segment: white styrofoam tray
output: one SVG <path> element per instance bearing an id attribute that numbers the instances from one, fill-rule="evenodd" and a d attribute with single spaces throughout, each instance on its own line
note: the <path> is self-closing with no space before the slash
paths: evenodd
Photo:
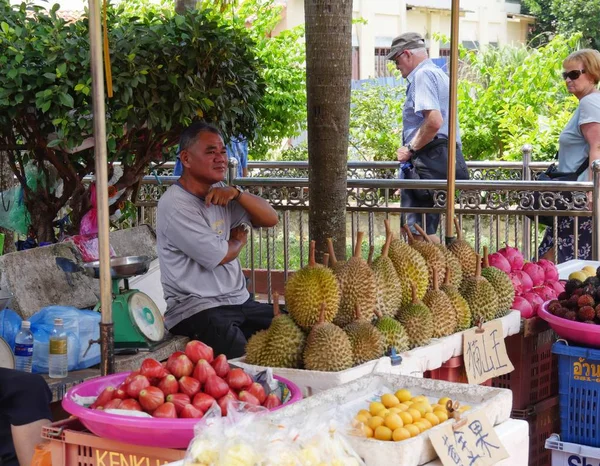
<path id="1" fill-rule="evenodd" d="M 600 265 L 599 261 L 584 260 L 580 260 L 570 260 L 563 263 L 557 265 L 557 269 L 559 273 L 559 279 L 564 280 L 568 280 L 569 275 L 573 272 L 580 271 L 584 266 L 590 265 L 597 269 Z"/>
<path id="2" fill-rule="evenodd" d="M 449 336 L 437 339 L 432 339 L 428 345 L 416 348 L 400 354 L 403 362 L 397 366 L 392 366 L 390 357 L 384 357 L 343 371 L 335 372 L 312 371 L 303 369 L 272 368 L 274 374 L 285 378 L 295 383 L 302 391 L 304 396 L 310 396 L 317 392 L 341 385 L 372 373 L 385 373 L 423 377 L 423 372 L 438 369 L 445 362 L 455 356 L 462 355 L 463 331 Z M 518 333 L 521 325 L 521 315 L 519 311 L 514 311 L 501 319 L 504 337 Z M 255 372 L 265 368 L 244 363 L 245 357 L 230 360 L 232 363 L 242 368 Z"/>
<path id="3" fill-rule="evenodd" d="M 471 406 L 470 412 L 481 409 L 493 426 L 509 420 L 512 406 L 512 394 L 510 390 L 473 385 L 453 383 L 438 380 L 418 378 L 401 375 L 387 374 L 372 374 L 340 386 L 323 391 L 268 415 L 274 423 L 299 423 L 308 416 L 317 414 L 320 420 L 336 420 L 339 426 L 350 426 L 351 420 L 360 409 L 368 409 L 369 402 L 378 399 L 383 393 L 395 391 L 402 388 L 408 388 L 414 395 L 425 395 L 432 401 L 446 396 L 461 403 Z M 401 442 L 386 442 L 348 435 L 350 444 L 365 461 L 367 466 L 386 466 L 392 464 L 407 466 L 423 465 L 437 457 L 429 438 L 429 434 L 435 427 L 415 437 Z"/>
<path id="4" fill-rule="evenodd" d="M 552 434 L 545 442 L 545 448 L 552 450 L 552 466 L 600 466 L 600 448 L 593 447 L 560 441 L 560 436 L 556 434 Z"/>

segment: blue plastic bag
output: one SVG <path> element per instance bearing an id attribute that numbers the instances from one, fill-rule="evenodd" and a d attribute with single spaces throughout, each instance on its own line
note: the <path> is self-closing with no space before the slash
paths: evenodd
<path id="1" fill-rule="evenodd" d="M 9 309 L 4 310 L 0 311 L 0 335 L 10 346 L 14 353 L 15 341 L 16 336 L 20 330 L 21 326 L 22 318 L 15 312 Z"/>
<path id="2" fill-rule="evenodd" d="M 83 355 L 88 347 L 90 339 L 99 340 L 99 332 L 100 314 L 94 311 L 84 310 L 66 306 L 50 306 L 40 310 L 30 318 L 32 332 L 34 336 L 33 373 L 48 373 L 49 341 L 55 318 L 62 318 L 67 337 L 68 369 L 70 371 L 87 368 L 100 363 L 100 347 L 97 343 L 91 346 L 84 359 Z"/>

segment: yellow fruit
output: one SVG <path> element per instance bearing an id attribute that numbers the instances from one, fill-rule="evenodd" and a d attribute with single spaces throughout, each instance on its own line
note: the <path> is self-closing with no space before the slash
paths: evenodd
<path id="1" fill-rule="evenodd" d="M 367 422 L 369 418 L 363 415 L 357 415 L 356 417 L 355 415 L 355 420 L 363 424 L 367 424 Z"/>
<path id="2" fill-rule="evenodd" d="M 427 420 L 434 426 L 438 425 L 440 423 L 440 419 L 433 413 L 428 413 L 426 414 L 425 415 L 425 419 Z"/>
<path id="3" fill-rule="evenodd" d="M 585 272 L 581 271 L 576 271 L 578 272 L 573 272 L 569 275 L 568 279 L 571 280 L 575 280 L 575 279 L 579 280 L 583 282 L 584 281 L 588 278 Z"/>
<path id="4" fill-rule="evenodd" d="M 415 403 L 411 401 L 408 401 L 401 403 L 403 405 L 407 407 L 407 408 L 411 406 L 411 405 Z"/>
<path id="5" fill-rule="evenodd" d="M 375 429 L 374 434 L 374 438 L 378 439 L 379 440 L 388 441 L 392 439 L 392 430 L 389 428 L 384 426 L 380 426 Z"/>
<path id="6" fill-rule="evenodd" d="M 421 433 L 428 429 L 427 428 L 425 424 L 420 420 L 412 424 L 417 427 Z"/>
<path id="7" fill-rule="evenodd" d="M 433 404 L 432 407 L 433 411 L 437 411 L 438 410 L 443 411 L 447 411 L 445 406 L 443 406 L 440 404 Z"/>
<path id="8" fill-rule="evenodd" d="M 376 416 L 383 418 L 384 418 L 390 413 L 389 409 L 382 409 L 376 413 Z"/>
<path id="9" fill-rule="evenodd" d="M 405 428 L 401 427 L 396 429 L 393 432 L 392 439 L 395 441 L 400 441 L 405 440 L 411 437 L 411 433 Z"/>
<path id="10" fill-rule="evenodd" d="M 429 429 L 433 427 L 432 423 L 428 420 L 425 418 L 422 419 L 417 422 L 419 423 L 426 426 L 426 429 Z"/>
<path id="11" fill-rule="evenodd" d="M 411 400 L 412 396 L 410 391 L 406 389 L 400 389 L 402 390 L 398 390 L 395 394 L 396 398 L 401 402 L 403 402 Z"/>
<path id="12" fill-rule="evenodd" d="M 410 400 L 414 403 L 429 403 L 429 402 L 426 396 L 422 395 L 414 397 Z"/>
<path id="13" fill-rule="evenodd" d="M 363 424 L 361 427 L 362 433 L 368 438 L 372 438 L 374 434 L 373 429 L 372 429 L 368 426 Z"/>
<path id="14" fill-rule="evenodd" d="M 593 266 L 589 265 L 586 266 L 582 268 L 584 269 L 580 270 L 585 273 L 588 277 L 591 277 L 596 275 L 596 270 Z"/>
<path id="15" fill-rule="evenodd" d="M 394 409 L 400 411 L 400 412 L 405 411 L 409 408 L 408 406 L 402 403 L 397 406 L 391 409 Z"/>
<path id="16" fill-rule="evenodd" d="M 367 424 L 370 428 L 374 430 L 378 427 L 384 424 L 384 419 L 380 417 L 376 416 L 372 416 L 374 417 L 369 418 L 367 422 Z"/>
<path id="17" fill-rule="evenodd" d="M 410 409 L 414 409 L 420 412 L 422 418 L 425 414 L 429 412 L 433 412 L 433 410 L 430 405 L 422 402 L 412 404 Z"/>
<path id="18" fill-rule="evenodd" d="M 449 399 L 451 398 L 445 397 L 439 399 L 438 404 L 446 408 L 447 402 L 451 400 Z"/>
<path id="19" fill-rule="evenodd" d="M 359 415 L 366 416 L 368 418 L 372 416 L 370 412 L 368 410 L 362 409 L 356 414 Z"/>
<path id="20" fill-rule="evenodd" d="M 434 411 L 434 413 L 433 414 L 439 419 L 440 423 L 441 423 L 448 420 L 448 415 L 446 412 L 440 411 Z"/>
<path id="21" fill-rule="evenodd" d="M 389 409 L 390 414 L 398 414 L 404 410 L 398 407 L 394 407 Z"/>
<path id="22" fill-rule="evenodd" d="M 407 411 L 412 417 L 413 418 L 413 422 L 418 420 L 422 418 L 420 411 L 416 410 L 411 407 Z"/>
<path id="23" fill-rule="evenodd" d="M 414 424 L 408 424 L 410 425 L 405 425 L 404 428 L 409 431 L 409 432 L 412 438 L 420 434 L 421 432 L 419 428 L 419 427 Z"/>
<path id="24" fill-rule="evenodd" d="M 389 408 L 397 406 L 400 402 L 396 396 L 392 394 L 385 394 L 381 397 L 381 401 L 386 408 Z"/>
<path id="25" fill-rule="evenodd" d="M 412 424 L 413 420 L 412 416 L 407 412 L 405 411 L 399 414 L 399 416 L 402 420 L 404 425 L 406 426 L 408 424 Z"/>
<path id="26" fill-rule="evenodd" d="M 387 416 L 384 420 L 384 425 L 389 428 L 393 431 L 398 428 L 403 427 L 403 422 L 399 415 L 397 414 L 392 413 Z"/>
<path id="27" fill-rule="evenodd" d="M 378 412 L 384 409 L 385 409 L 385 407 L 382 403 L 378 402 L 371 402 L 369 406 L 369 411 L 371 415 L 375 416 L 377 413 Z"/>

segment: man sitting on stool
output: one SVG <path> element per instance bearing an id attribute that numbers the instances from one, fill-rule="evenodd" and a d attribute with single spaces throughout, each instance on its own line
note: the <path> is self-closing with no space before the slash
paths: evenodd
<path id="1" fill-rule="evenodd" d="M 224 353 L 228 358 L 239 357 L 245 353 L 245 345 L 252 334 L 269 326 L 273 316 L 272 306 L 254 301 L 250 297 L 238 257 L 247 240 L 246 224 L 256 227 L 274 227 L 278 222 L 277 212 L 264 199 L 223 183 L 227 173 L 228 160 L 225 145 L 217 127 L 198 121 L 183 131 L 180 141 L 180 156 L 183 172 L 178 182 L 167 190 L 158 203 L 157 222 L 157 243 L 162 282 L 167 308 L 165 323 L 170 332 L 200 340 L 213 347 L 215 354 Z"/>

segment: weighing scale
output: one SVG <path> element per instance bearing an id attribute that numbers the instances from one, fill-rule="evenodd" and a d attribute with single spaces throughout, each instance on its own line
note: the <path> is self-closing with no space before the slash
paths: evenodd
<path id="1" fill-rule="evenodd" d="M 161 344 L 165 336 L 164 321 L 159 309 L 151 298 L 146 294 L 136 289 L 130 289 L 128 279 L 136 276 L 145 274 L 149 269 L 151 258 L 147 256 L 125 256 L 110 259 L 113 298 L 112 307 L 112 318 L 114 326 L 114 338 L 115 348 L 154 349 Z M 99 279 L 100 269 L 99 261 L 86 263 L 81 266 L 65 258 L 56 258 L 57 265 L 65 272 L 83 272 L 92 278 Z M 100 302 L 94 309 L 100 312 Z"/>

